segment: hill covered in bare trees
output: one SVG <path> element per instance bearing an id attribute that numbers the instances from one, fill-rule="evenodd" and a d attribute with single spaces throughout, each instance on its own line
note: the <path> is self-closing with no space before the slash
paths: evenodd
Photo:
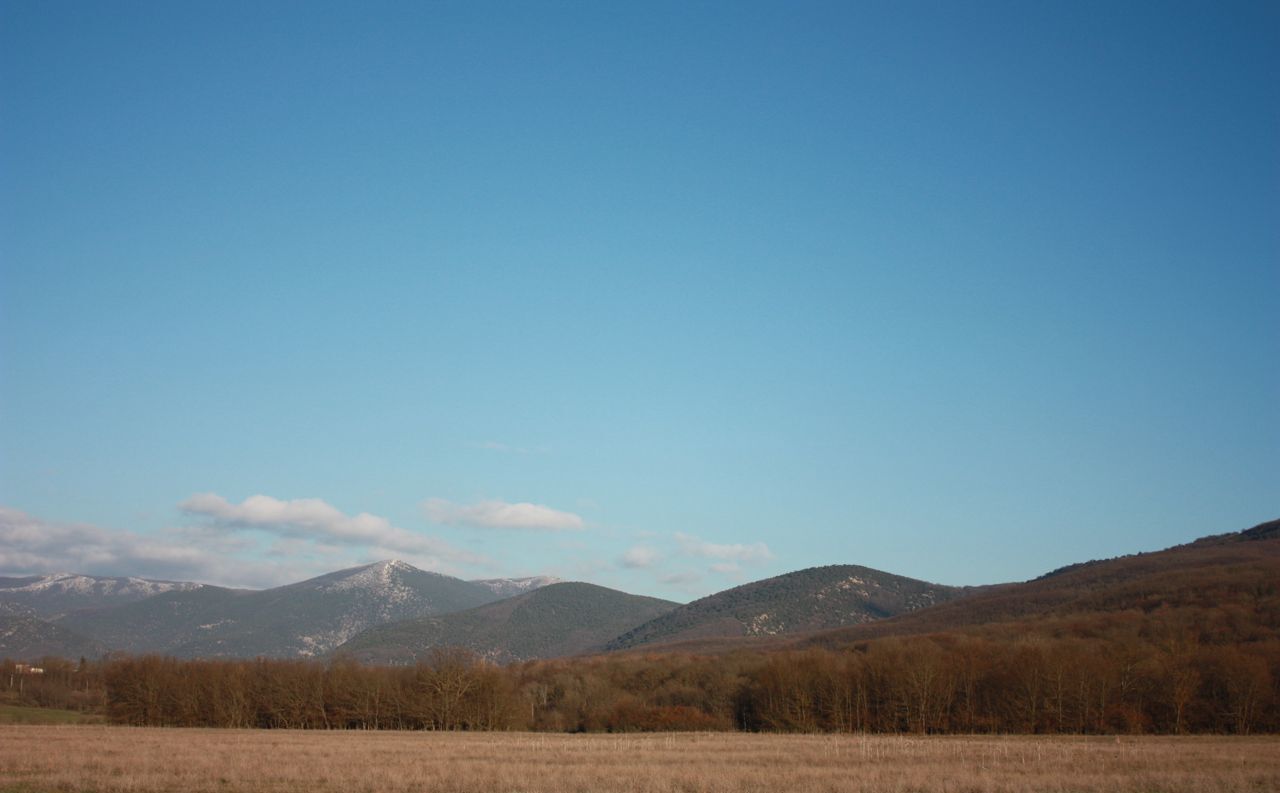
<path id="1" fill-rule="evenodd" d="M 1098 634 L 1136 624 L 1146 630 L 1161 624 L 1204 643 L 1216 640 L 1248 641 L 1272 638 L 1280 625 L 1280 521 L 1272 521 L 1241 532 L 1218 535 L 1164 550 L 1069 565 L 1030 581 L 979 588 L 965 597 L 890 619 L 816 634 L 801 640 L 800 646 L 845 647 L 868 639 L 957 631 L 995 635 L 1007 632 L 1020 635 Z"/>

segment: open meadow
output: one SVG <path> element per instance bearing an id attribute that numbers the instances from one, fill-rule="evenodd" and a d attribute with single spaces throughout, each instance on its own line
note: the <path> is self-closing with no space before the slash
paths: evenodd
<path id="1" fill-rule="evenodd" d="M 1154 737 L 1150 738 L 834 736 L 694 733 L 585 735 L 500 733 L 265 731 L 66 726 L 4 726 L 0 728 L 0 791 L 31 793 L 42 791 L 254 791 L 360 792 L 437 791 L 456 793 L 525 792 L 659 793 L 669 791 L 796 791 L 917 791 L 921 793 L 979 791 L 1215 792 L 1280 790 L 1280 740 L 1275 737 Z"/>

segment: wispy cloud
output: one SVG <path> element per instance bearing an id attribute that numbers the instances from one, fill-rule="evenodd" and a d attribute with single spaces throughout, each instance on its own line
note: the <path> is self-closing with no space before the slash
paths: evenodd
<path id="1" fill-rule="evenodd" d="M 498 500 L 490 500 L 467 505 L 459 504 L 438 498 L 432 498 L 422 503 L 423 512 L 428 519 L 438 524 L 467 526 L 479 528 L 528 529 L 552 531 L 581 530 L 585 528 L 585 521 L 577 514 L 527 502 L 510 503 Z"/>
<path id="2" fill-rule="evenodd" d="M 366 547 L 379 551 L 413 554 L 434 569 L 453 562 L 477 564 L 485 561 L 474 554 L 451 546 L 443 540 L 395 526 L 386 518 L 366 513 L 348 515 L 322 500 L 314 498 L 283 500 L 263 495 L 252 496 L 237 505 L 214 493 L 195 494 L 178 506 L 187 514 L 210 519 L 214 526 L 230 529 L 258 529 L 287 538 L 310 540 L 314 542 Z"/>
<path id="3" fill-rule="evenodd" d="M 83 572 L 87 570 L 125 570 L 145 570 L 150 571 L 195 570 L 203 567 L 204 553 L 194 548 L 128 532 L 114 532 L 89 524 L 48 521 L 8 507 L 0 507 L 0 569 L 12 572 L 48 573 L 53 572 Z"/>
<path id="4" fill-rule="evenodd" d="M 198 527 L 169 528 L 154 534 L 109 529 L 89 524 L 51 521 L 0 505 L 0 572 L 21 575 L 40 575 L 58 572 L 69 572 L 107 576 L 133 576 L 171 580 L 186 580 L 235 586 L 269 586 L 298 580 L 323 572 L 292 559 L 285 563 L 254 560 L 240 555 L 250 545 L 240 538 L 205 531 Z"/>
<path id="5" fill-rule="evenodd" d="M 622 567 L 632 569 L 641 569 L 654 567 L 663 557 L 658 550 L 650 546 L 638 545 L 625 550 L 618 562 Z"/>
<path id="6" fill-rule="evenodd" d="M 720 560 L 727 562 L 748 563 L 762 562 L 774 558 L 774 554 L 764 542 L 725 544 L 712 543 L 691 535 L 677 532 L 674 537 L 682 552 L 687 555 Z"/>

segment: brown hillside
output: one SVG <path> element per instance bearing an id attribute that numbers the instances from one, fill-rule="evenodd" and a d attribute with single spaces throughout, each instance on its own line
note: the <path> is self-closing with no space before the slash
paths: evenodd
<path id="1" fill-rule="evenodd" d="M 870 639 L 979 629 L 996 634 L 1007 632 L 1059 635 L 1093 635 L 1118 630 L 1123 624 L 1152 615 L 1195 632 L 1198 642 L 1253 642 L 1280 637 L 1280 521 L 1272 521 L 1242 532 L 1207 538 L 1165 550 L 1069 566 L 1030 581 L 983 588 L 965 597 L 886 620 L 813 634 L 795 644 L 835 648 Z"/>

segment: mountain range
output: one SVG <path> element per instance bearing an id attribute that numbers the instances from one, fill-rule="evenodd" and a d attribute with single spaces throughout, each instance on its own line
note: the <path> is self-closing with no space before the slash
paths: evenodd
<path id="1" fill-rule="evenodd" d="M 22 618 L 0 641 L 0 656 L 93 655 L 107 650 L 132 654 L 159 653 L 183 658 L 322 657 L 336 651 L 363 661 L 408 664 L 427 657 L 435 647 L 464 647 L 500 663 L 625 648 L 691 638 L 785 634 L 861 623 L 946 600 L 961 591 L 859 567 L 841 566 L 803 570 L 740 587 L 685 605 L 546 576 L 468 581 L 420 570 L 400 561 L 390 560 L 335 572 L 290 585 L 257 591 L 190 583 L 59 575 L 0 580 L 0 613 Z"/>
<path id="2" fill-rule="evenodd" d="M 100 608 L 137 602 L 161 593 L 196 590 L 202 585 L 189 582 L 160 581 L 129 577 L 98 577 L 67 573 L 56 573 L 52 575 L 24 577 L 0 577 L 0 613 L 23 614 L 44 618 L 55 618 L 70 612 L 88 608 Z"/>
<path id="3" fill-rule="evenodd" d="M 459 611 L 499 599 L 492 587 L 416 568 L 401 561 L 391 560 L 342 570 L 293 584 L 261 591 L 236 590 L 210 586 L 171 591 L 128 604 L 96 610 L 82 610 L 63 617 L 58 624 L 117 650 L 133 653 L 158 652 L 181 657 L 312 657 L 324 655 L 370 626 L 407 618 Z"/>
<path id="4" fill-rule="evenodd" d="M 946 587 L 850 564 L 811 568 L 735 587 L 684 605 L 544 576 L 466 581 L 390 560 L 343 570 L 285 586 L 255 592 L 184 582 L 62 574 L 0 579 L 0 658 L 33 659 L 46 655 L 95 657 L 109 651 L 167 654 L 178 657 L 247 657 L 314 658 L 338 655 L 366 662 L 403 664 L 425 660 L 439 647 L 463 647 L 499 663 L 600 652 L 649 651 L 723 652 L 749 646 L 765 649 L 809 646 L 848 647 L 877 637 L 972 630 L 1021 633 L 1070 630 L 1109 630 L 1145 614 L 1173 615 L 1189 624 L 1208 625 L 1234 607 L 1267 614 L 1280 608 L 1280 520 L 1245 531 L 1218 535 L 1161 551 L 1068 565 L 1031 581 L 979 587 Z"/>

